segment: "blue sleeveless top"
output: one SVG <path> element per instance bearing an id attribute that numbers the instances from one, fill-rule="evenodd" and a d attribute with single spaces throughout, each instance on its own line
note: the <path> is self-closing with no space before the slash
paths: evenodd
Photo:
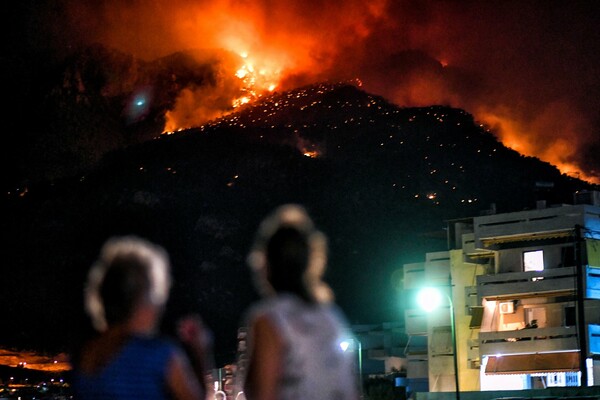
<path id="1" fill-rule="evenodd" d="M 167 367 L 169 359 L 178 348 L 174 343 L 164 338 L 140 337 L 131 337 L 108 364 L 92 374 L 85 373 L 81 371 L 73 371 L 73 389 L 76 399 L 83 400 L 133 400 L 137 399 L 152 400 L 164 400 L 169 398 L 166 382 Z"/>

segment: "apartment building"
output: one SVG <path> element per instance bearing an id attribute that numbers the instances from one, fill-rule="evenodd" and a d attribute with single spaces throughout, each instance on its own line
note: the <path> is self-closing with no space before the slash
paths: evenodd
<path id="1" fill-rule="evenodd" d="M 404 287 L 406 296 L 405 327 L 409 336 L 407 377 L 415 383 L 427 380 L 430 392 L 471 391 L 517 390 L 570 386 L 600 386 L 600 192 L 583 192 L 574 194 L 574 203 L 548 206 L 540 201 L 535 209 L 500 214 L 492 212 L 476 217 L 447 221 L 448 251 L 427 254 L 424 262 L 404 265 Z M 413 300 L 423 286 L 436 287 L 445 294 L 441 307 L 430 313 L 423 312 Z M 411 342 L 421 344 L 410 347 Z M 421 345 L 425 337 L 426 346 Z"/>

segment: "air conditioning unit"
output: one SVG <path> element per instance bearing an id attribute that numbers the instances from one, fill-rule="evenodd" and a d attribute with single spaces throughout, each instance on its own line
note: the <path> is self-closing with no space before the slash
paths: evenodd
<path id="1" fill-rule="evenodd" d="M 502 302 L 499 304 L 500 310 L 500 314 L 511 314 L 515 312 L 514 308 L 514 304 L 511 300 L 511 302 Z"/>

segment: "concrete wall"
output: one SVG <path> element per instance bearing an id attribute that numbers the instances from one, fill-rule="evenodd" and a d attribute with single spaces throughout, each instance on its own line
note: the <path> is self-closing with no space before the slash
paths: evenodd
<path id="1" fill-rule="evenodd" d="M 471 317 L 469 310 L 467 296 L 465 288 L 476 285 L 476 275 L 482 273 L 484 266 L 477 264 L 463 262 L 463 254 L 461 250 L 453 250 L 451 253 L 451 269 L 453 288 L 452 295 L 454 306 L 456 331 L 457 357 L 459 372 L 459 387 L 463 390 L 470 391 L 479 390 L 480 386 L 479 377 L 479 368 L 473 368 L 469 359 L 470 349 L 472 339 L 476 339 L 479 330 L 470 328 Z"/>

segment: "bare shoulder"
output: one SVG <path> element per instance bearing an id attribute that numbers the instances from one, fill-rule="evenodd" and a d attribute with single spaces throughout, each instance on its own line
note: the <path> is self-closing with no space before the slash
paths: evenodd
<path id="1" fill-rule="evenodd" d="M 252 322 L 252 328 L 255 333 L 259 332 L 267 334 L 275 334 L 277 330 L 274 323 L 268 315 L 263 314 L 256 317 Z"/>

